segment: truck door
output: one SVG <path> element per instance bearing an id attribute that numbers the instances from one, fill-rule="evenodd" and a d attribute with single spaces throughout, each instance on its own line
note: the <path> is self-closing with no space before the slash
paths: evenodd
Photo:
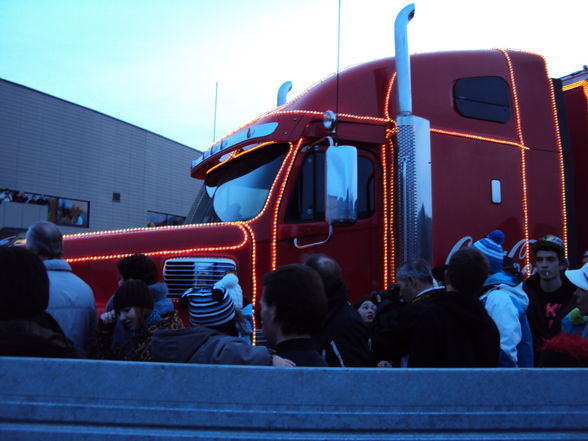
<path id="1" fill-rule="evenodd" d="M 333 235 L 328 239 L 329 227 L 325 219 L 325 148 L 312 147 L 302 151 L 297 157 L 293 169 L 297 172 L 290 175 L 280 213 L 280 221 L 277 245 L 277 266 L 292 263 L 300 263 L 308 256 L 315 253 L 325 254 L 335 259 L 342 268 L 344 278 L 350 289 L 350 300 L 368 294 L 375 289 L 381 289 L 383 276 L 382 240 L 383 235 L 381 214 L 381 198 L 380 166 L 375 156 L 365 149 L 358 148 L 358 220 L 352 225 L 333 225 Z"/>

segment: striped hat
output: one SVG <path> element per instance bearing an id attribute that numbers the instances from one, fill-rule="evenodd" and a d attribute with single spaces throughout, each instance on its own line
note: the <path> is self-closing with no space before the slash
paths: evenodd
<path id="1" fill-rule="evenodd" d="M 503 259 L 504 253 L 501 246 L 504 241 L 504 233 L 500 230 L 494 230 L 485 238 L 479 240 L 472 245 L 472 247 L 480 251 L 488 260 L 490 268 L 490 274 L 494 274 L 501 271 L 503 266 Z"/>
<path id="2" fill-rule="evenodd" d="M 213 290 L 206 288 L 199 289 L 193 288 L 186 291 L 183 296 L 189 298 L 189 309 L 190 323 L 193 325 L 200 325 L 212 328 L 220 327 L 235 318 L 235 310 L 234 305 L 227 291 Z"/>

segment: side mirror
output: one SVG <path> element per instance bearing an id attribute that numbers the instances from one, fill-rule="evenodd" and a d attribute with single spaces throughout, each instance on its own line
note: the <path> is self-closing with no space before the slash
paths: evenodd
<path id="1" fill-rule="evenodd" d="M 358 158 L 356 146 L 344 146 L 332 145 L 327 148 L 326 153 L 325 214 L 326 220 L 330 225 L 337 223 L 343 223 L 350 224 L 354 223 L 357 219 L 358 177 Z"/>

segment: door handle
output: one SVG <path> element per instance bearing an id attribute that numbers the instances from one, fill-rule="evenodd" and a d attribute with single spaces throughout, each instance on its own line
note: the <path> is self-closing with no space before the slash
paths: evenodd
<path id="1" fill-rule="evenodd" d="M 303 249 L 324 244 L 325 244 L 329 241 L 332 236 L 333 232 L 333 228 L 331 224 L 329 224 L 329 230 L 327 238 L 323 241 L 316 242 L 303 245 L 299 245 L 298 238 L 294 238 L 293 241 L 294 246 L 299 249 Z"/>

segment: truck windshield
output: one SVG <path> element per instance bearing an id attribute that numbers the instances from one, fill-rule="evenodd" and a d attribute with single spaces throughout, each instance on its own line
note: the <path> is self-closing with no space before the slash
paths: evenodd
<path id="1" fill-rule="evenodd" d="M 185 223 L 229 222 L 249 220 L 259 214 L 264 205 L 273 182 L 288 150 L 288 144 L 272 144 L 260 149 L 246 153 L 240 158 L 236 158 L 217 168 L 207 175 L 203 186 L 197 196 L 193 207 Z"/>

